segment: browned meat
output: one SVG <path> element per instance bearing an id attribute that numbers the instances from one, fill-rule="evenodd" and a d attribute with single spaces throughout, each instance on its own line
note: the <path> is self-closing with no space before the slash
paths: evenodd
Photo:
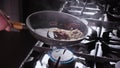
<path id="1" fill-rule="evenodd" d="M 82 32 L 79 30 L 78 29 L 70 30 L 60 29 L 58 28 L 53 31 L 54 35 L 55 40 L 56 39 L 63 40 L 73 40 L 71 39 L 75 40 L 78 39 L 82 36 Z"/>

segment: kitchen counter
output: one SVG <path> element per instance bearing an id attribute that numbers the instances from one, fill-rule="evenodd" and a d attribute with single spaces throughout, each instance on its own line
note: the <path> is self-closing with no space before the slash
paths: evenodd
<path id="1" fill-rule="evenodd" d="M 19 67 L 24 59 L 25 59 L 28 54 L 37 41 L 33 36 L 32 37 L 28 30 L 22 30 L 19 32 L 12 32 L 0 31 L 0 47 L 1 45 L 0 50 L 0 55 L 1 53 L 0 58 L 0 68 L 19 68 Z"/>

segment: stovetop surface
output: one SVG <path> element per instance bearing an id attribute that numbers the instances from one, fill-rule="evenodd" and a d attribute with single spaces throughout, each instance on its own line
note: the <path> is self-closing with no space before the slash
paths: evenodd
<path id="1" fill-rule="evenodd" d="M 88 35 L 84 40 L 77 44 L 70 46 L 64 47 L 60 47 L 50 46 L 40 41 L 37 42 L 29 54 L 26 58 L 21 65 L 21 68 L 49 68 L 48 63 L 48 61 L 50 57 L 47 52 L 51 51 L 52 50 L 61 48 L 65 48 L 69 50 L 74 53 L 75 56 L 80 59 L 80 62 L 76 62 L 76 64 L 75 68 L 115 68 L 115 66 L 116 62 L 120 60 L 120 43 L 119 30 L 120 25 L 119 21 L 111 21 L 111 20 L 108 16 L 105 11 L 105 8 L 102 8 L 96 4 L 96 2 L 92 0 L 86 1 L 88 0 L 68 0 L 70 1 L 66 1 L 60 9 L 60 11 L 74 15 L 80 18 L 83 18 L 87 20 L 88 22 L 89 29 L 91 29 L 90 33 Z M 103 4 L 102 6 L 104 6 Z"/>

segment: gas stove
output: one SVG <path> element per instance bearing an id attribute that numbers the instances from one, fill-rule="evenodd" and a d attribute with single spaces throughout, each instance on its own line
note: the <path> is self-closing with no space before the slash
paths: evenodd
<path id="1" fill-rule="evenodd" d="M 60 47 L 53 46 L 49 46 L 49 45 L 44 43 L 44 42 L 39 41 L 37 42 L 21 65 L 20 68 L 68 68 L 66 67 L 71 68 L 115 68 L 115 64 L 120 60 L 120 25 L 119 20 L 112 20 L 113 18 L 108 17 L 109 15 L 107 14 L 106 4 L 104 4 L 104 1 L 100 0 L 103 2 L 98 3 L 98 1 L 90 0 L 66 0 L 63 5 L 59 10 L 61 12 L 63 12 L 77 16 L 77 17 L 86 19 L 88 22 L 88 24 L 87 24 L 90 30 L 89 33 L 86 38 L 81 41 L 81 42 L 77 44 L 64 47 L 58 46 Z"/>

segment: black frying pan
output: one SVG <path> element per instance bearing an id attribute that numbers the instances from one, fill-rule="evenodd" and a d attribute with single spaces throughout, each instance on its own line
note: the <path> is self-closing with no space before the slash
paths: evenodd
<path id="1" fill-rule="evenodd" d="M 80 19 L 75 16 L 65 13 L 56 11 L 40 11 L 33 13 L 28 16 L 26 20 L 26 25 L 27 27 L 30 31 L 33 36 L 37 39 L 47 44 L 54 46 L 60 46 L 64 45 L 62 46 L 70 45 L 78 43 L 85 38 L 88 32 L 88 28 L 86 24 L 84 24 L 88 22 L 87 21 L 83 19 Z M 82 31 L 83 34 L 82 37 L 76 40 L 69 41 L 69 40 L 66 41 L 64 40 L 65 41 L 61 40 L 55 39 L 48 37 L 48 31 L 43 30 L 41 31 L 40 29 L 39 33 L 35 31 L 37 30 L 36 29 L 52 28 L 54 27 L 57 27 L 58 28 L 70 30 L 71 28 L 74 29 L 80 29 L 78 30 Z"/>

